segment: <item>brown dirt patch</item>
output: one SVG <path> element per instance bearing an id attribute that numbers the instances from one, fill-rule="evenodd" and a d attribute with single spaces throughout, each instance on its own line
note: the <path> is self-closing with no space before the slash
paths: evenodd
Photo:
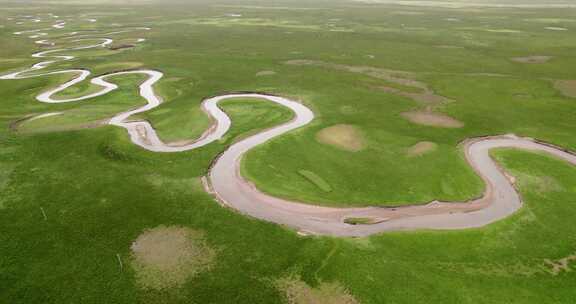
<path id="1" fill-rule="evenodd" d="M 160 290 L 170 288 L 180 287 L 190 278 L 211 268 L 215 258 L 216 252 L 208 246 L 203 237 L 202 232 L 183 227 L 171 226 L 160 226 L 145 231 L 135 240 L 131 247 L 132 253 L 132 259 L 131 264 L 136 274 L 136 279 L 141 288 Z"/>
<path id="2" fill-rule="evenodd" d="M 575 253 L 564 258 L 556 260 L 545 259 L 544 264 L 549 267 L 548 270 L 552 275 L 557 275 L 563 272 L 570 272 L 574 269 L 570 267 L 570 264 L 576 262 L 576 253 Z"/>
<path id="3" fill-rule="evenodd" d="M 279 280 L 276 285 L 278 289 L 284 293 L 286 299 L 289 304 L 355 304 L 359 303 L 349 292 L 348 290 L 336 282 L 332 283 L 322 283 L 318 286 L 314 288 L 311 287 L 297 277 L 290 277 Z"/>
<path id="4" fill-rule="evenodd" d="M 464 126 L 464 123 L 444 114 L 437 113 L 424 111 L 413 111 L 409 112 L 405 112 L 400 114 L 408 120 L 413 123 L 427 126 L 447 128 L 460 128 Z"/>
<path id="5" fill-rule="evenodd" d="M 511 59 L 512 61 L 521 63 L 536 64 L 540 64 L 548 62 L 548 61 L 553 58 L 550 56 L 529 56 L 525 57 L 515 57 Z"/>
<path id="6" fill-rule="evenodd" d="M 559 80 L 554 82 L 554 87 L 558 90 L 565 96 L 573 98 L 576 98 L 576 80 Z"/>
<path id="7" fill-rule="evenodd" d="M 276 72 L 275 71 L 267 70 L 263 70 L 265 71 L 260 71 L 255 74 L 255 76 L 259 77 L 264 76 L 269 76 L 276 75 Z"/>
<path id="8" fill-rule="evenodd" d="M 362 150 L 365 146 L 364 139 L 362 132 L 356 127 L 352 125 L 340 124 L 329 127 L 323 129 L 319 131 L 316 135 L 316 139 L 321 143 L 330 145 L 334 146 L 343 150 L 355 152 Z"/>
<path id="9" fill-rule="evenodd" d="M 411 157 L 415 157 L 420 156 L 433 151 L 436 150 L 438 145 L 436 143 L 427 141 L 423 141 L 417 143 L 411 147 L 407 149 L 407 153 L 406 151 L 407 156 Z"/>

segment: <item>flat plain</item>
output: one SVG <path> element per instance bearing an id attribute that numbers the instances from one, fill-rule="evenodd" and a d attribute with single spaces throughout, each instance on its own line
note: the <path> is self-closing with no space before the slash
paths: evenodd
<path id="1" fill-rule="evenodd" d="M 165 73 L 154 86 L 164 103 L 131 119 L 148 121 L 166 142 L 181 143 L 200 137 L 212 122 L 200 106 L 204 98 L 234 92 L 263 92 L 295 99 L 314 111 L 316 117 L 310 124 L 258 146 L 243 158 L 241 173 L 264 193 L 300 202 L 335 207 L 398 206 L 473 199 L 483 194 L 484 184 L 465 161 L 461 144 L 466 138 L 510 134 L 537 139 L 576 152 L 576 101 L 574 97 L 576 73 L 576 9 L 563 7 L 434 6 L 402 1 L 236 1 L 114 2 L 110 1 L 0 2 L 0 75 L 17 71 L 41 61 L 30 56 L 35 52 L 96 43 L 95 38 L 115 38 L 110 47 L 63 52 L 77 57 L 51 66 L 46 70 L 88 69 L 95 75 L 145 68 Z M 453 231 L 423 231 L 389 232 L 361 238 L 303 236 L 289 228 L 248 217 L 220 205 L 201 185 L 215 158 L 236 141 L 294 118 L 289 109 L 251 97 L 224 101 L 221 105 L 233 123 L 226 136 L 197 150 L 175 153 L 152 153 L 133 144 L 124 129 L 105 124 L 113 115 L 144 105 L 137 87 L 145 78 L 140 75 L 112 76 L 119 89 L 102 96 L 77 102 L 50 104 L 38 102 L 34 97 L 71 79 L 70 73 L 49 76 L 0 81 L 0 303 L 522 303 L 574 303 L 576 278 L 576 171 L 571 165 L 548 155 L 510 149 L 494 150 L 492 156 L 513 178 L 525 205 L 515 215 L 482 228 Z M 54 98 L 75 98 L 98 90 L 86 80 L 59 93 Z M 46 36 L 31 38 L 13 32 L 50 28 Z M 66 22 L 65 28 L 51 28 L 59 19 Z M 34 42 L 41 39 L 57 42 L 55 46 Z"/>

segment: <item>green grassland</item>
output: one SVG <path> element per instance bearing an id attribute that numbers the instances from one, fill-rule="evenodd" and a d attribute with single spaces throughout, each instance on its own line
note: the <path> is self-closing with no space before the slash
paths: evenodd
<path id="1" fill-rule="evenodd" d="M 242 163 L 242 173 L 264 192 L 304 202 L 333 206 L 397 205 L 469 199 L 482 194 L 483 184 L 465 162 L 459 143 L 469 137 L 513 133 L 543 140 L 576 151 L 576 100 L 564 96 L 552 86 L 555 79 L 576 79 L 576 18 L 570 9 L 445 8 L 400 6 L 339 1 L 234 1 L 176 1 L 169 4 L 96 1 L 63 1 L 59 4 L 0 2 L 0 71 L 11 71 L 38 62 L 29 56 L 38 50 L 31 39 L 12 35 L 13 31 L 35 29 L 36 24 L 16 25 L 5 18 L 13 15 L 52 12 L 62 15 L 95 14 L 98 24 L 70 20 L 66 29 L 53 31 L 48 38 L 79 30 L 89 30 L 101 26 L 109 33 L 117 22 L 126 28 L 148 26 L 153 30 L 114 35 L 116 41 L 128 43 L 134 38 L 147 38 L 139 47 L 118 51 L 104 49 L 71 52 L 79 58 L 47 69 L 88 68 L 96 75 L 138 67 L 162 70 L 166 76 L 155 86 L 165 103 L 137 118 L 149 120 L 166 142 L 196 139 L 211 123 L 199 107 L 203 98 L 227 92 L 246 91 L 266 92 L 295 98 L 313 109 L 317 118 L 309 125 L 251 150 Z M 279 303 L 287 301 L 273 282 L 296 274 L 312 288 L 331 281 L 341 284 L 361 303 L 573 303 L 576 298 L 576 263 L 570 262 L 556 273 L 553 266 L 576 254 L 575 202 L 576 169 L 550 156 L 511 150 L 494 151 L 493 157 L 515 177 L 526 206 L 511 217 L 482 229 L 447 232 L 427 231 L 388 233 L 360 239 L 303 237 L 284 227 L 252 219 L 220 206 L 203 188 L 200 181 L 215 157 L 236 140 L 291 119 L 290 111 L 263 101 L 247 99 L 226 101 L 222 106 L 234 123 L 224 139 L 197 150 L 180 153 L 151 153 L 132 144 L 124 130 L 110 126 L 95 127 L 114 114 L 144 104 L 137 91 L 142 76 L 110 77 L 121 89 L 95 99 L 66 104 L 41 104 L 33 96 L 70 78 L 71 74 L 0 82 L 0 303 Z M 141 290 L 129 265 L 131 244 L 144 230 L 162 225 L 177 225 L 203 231 L 217 255 L 213 268 L 187 281 L 181 288 L 158 291 Z M 440 128 L 412 124 L 399 114 L 426 106 L 421 103 L 377 89 L 391 84 L 372 75 L 316 66 L 286 64 L 291 60 L 312 60 L 349 66 L 408 71 L 440 95 L 453 99 L 435 109 L 465 123 L 463 128 Z M 355 125 L 364 135 L 365 149 L 353 153 L 317 142 L 316 132 L 337 124 Z M 405 151 L 422 140 L 438 144 L 434 151 L 413 158 Z M 62 98 L 77 96 L 97 90 L 86 82 L 57 95 Z M 518 63 L 510 58 L 534 55 L 553 56 L 543 64 Z M 23 117 L 59 111 L 62 115 L 26 122 Z M 544 27 L 564 27 L 569 31 L 550 31 Z M 126 262 L 120 270 L 116 255 Z"/>

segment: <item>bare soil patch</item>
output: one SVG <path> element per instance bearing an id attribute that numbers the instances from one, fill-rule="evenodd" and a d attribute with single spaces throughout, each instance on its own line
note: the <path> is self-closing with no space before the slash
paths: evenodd
<path id="1" fill-rule="evenodd" d="M 558 90 L 564 95 L 568 97 L 575 98 L 576 98 L 576 80 L 559 80 L 554 82 L 554 87 Z"/>
<path id="2" fill-rule="evenodd" d="M 286 299 L 289 304 L 355 304 L 359 303 L 349 292 L 348 290 L 336 282 L 332 283 L 322 283 L 318 286 L 314 288 L 311 287 L 297 277 L 290 277 L 279 280 L 276 285 L 278 289 L 284 293 Z"/>
<path id="3" fill-rule="evenodd" d="M 422 141 L 417 143 L 408 149 L 406 153 L 408 157 L 415 157 L 423 155 L 431 152 L 437 149 L 437 144 L 433 142 L 426 141 Z"/>
<path id="4" fill-rule="evenodd" d="M 574 269 L 570 267 L 572 263 L 576 262 L 576 253 L 573 254 L 568 256 L 560 259 L 556 260 L 545 259 L 545 263 L 549 268 L 549 272 L 553 275 L 557 275 L 563 272 L 570 272 Z"/>
<path id="5" fill-rule="evenodd" d="M 269 76 L 276 75 L 276 72 L 271 70 L 263 70 L 265 71 L 260 71 L 255 74 L 255 76 L 260 77 L 265 76 Z"/>
<path id="6" fill-rule="evenodd" d="M 356 126 L 344 124 L 339 124 L 320 130 L 316 135 L 316 139 L 321 143 L 331 145 L 346 151 L 356 152 L 364 149 L 365 145 L 364 137 L 362 133 Z"/>
<path id="7" fill-rule="evenodd" d="M 132 253 L 131 265 L 135 271 L 137 283 L 143 288 L 158 290 L 180 287 L 190 278 L 201 272 L 209 270 L 214 262 L 216 254 L 215 250 L 209 247 L 205 241 L 202 232 L 183 227 L 171 226 L 160 226 L 145 231 L 135 240 L 131 247 Z"/>
<path id="8" fill-rule="evenodd" d="M 424 111 L 413 111 L 409 112 L 405 112 L 400 114 L 408 120 L 413 123 L 427 126 L 447 128 L 460 128 L 464 126 L 464 123 L 444 114 L 437 113 Z"/>
<path id="9" fill-rule="evenodd" d="M 521 63 L 536 64 L 542 64 L 547 62 L 554 57 L 550 56 L 528 56 L 526 57 L 517 57 L 511 58 L 512 61 Z"/>

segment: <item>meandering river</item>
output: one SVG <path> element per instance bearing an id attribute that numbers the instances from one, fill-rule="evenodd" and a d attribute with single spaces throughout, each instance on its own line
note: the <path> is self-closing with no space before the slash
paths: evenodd
<path id="1" fill-rule="evenodd" d="M 81 43 L 92 40 L 99 42 L 80 46 L 39 52 L 32 57 L 46 59 L 20 71 L 0 75 L 0 80 L 11 80 L 46 76 L 57 74 L 71 74 L 76 76 L 71 80 L 36 96 L 38 102 L 51 103 L 61 103 L 82 101 L 106 94 L 118 89 L 117 85 L 108 81 L 108 78 L 131 74 L 142 74 L 148 77 L 140 86 L 140 95 L 148 102 L 144 106 L 114 115 L 107 123 L 126 129 L 133 143 L 147 150 L 157 152 L 180 152 L 200 148 L 222 138 L 231 127 L 231 120 L 219 106 L 219 102 L 228 99 L 242 97 L 259 98 L 287 107 L 295 113 L 294 119 L 241 140 L 228 147 L 214 162 L 205 180 L 207 189 L 223 204 L 245 215 L 287 226 L 303 233 L 339 236 L 364 236 L 394 230 L 433 229 L 461 229 L 484 226 L 509 216 L 522 207 L 522 201 L 512 182 L 489 155 L 490 150 L 498 148 L 513 148 L 549 153 L 576 166 L 576 155 L 562 149 L 525 138 L 509 135 L 470 139 L 463 142 L 463 149 L 469 164 L 484 181 L 486 185 L 484 195 L 480 198 L 467 202 L 433 202 L 427 204 L 393 208 L 377 207 L 355 208 L 336 208 L 317 206 L 290 201 L 263 193 L 240 174 L 240 165 L 243 156 L 255 147 L 295 129 L 307 126 L 314 118 L 314 113 L 302 103 L 279 96 L 260 94 L 228 94 L 205 99 L 202 103 L 202 109 L 212 118 L 213 124 L 200 138 L 183 145 L 175 145 L 163 142 L 148 121 L 129 121 L 132 115 L 148 111 L 161 105 L 162 101 L 155 92 L 154 86 L 163 76 L 162 72 L 154 70 L 134 70 L 117 72 L 91 78 L 89 82 L 99 87 L 98 91 L 83 96 L 67 99 L 53 98 L 56 94 L 90 78 L 90 70 L 78 69 L 61 70 L 44 73 L 40 71 L 59 62 L 73 60 L 74 56 L 64 54 L 67 52 L 106 47 L 113 42 L 113 38 L 89 38 L 89 33 L 74 41 Z M 66 21 L 59 21 L 50 28 L 17 32 L 16 35 L 31 34 L 30 39 L 47 36 L 46 31 L 65 28 Z M 133 31 L 150 30 L 146 28 L 135 28 L 104 34 L 108 36 Z M 29 119 L 39 119 L 63 113 L 43 113 Z M 366 224 L 349 224 L 351 219 L 362 219 Z M 41 43 L 54 43 L 45 38 Z M 144 43 L 145 38 L 136 40 Z"/>

